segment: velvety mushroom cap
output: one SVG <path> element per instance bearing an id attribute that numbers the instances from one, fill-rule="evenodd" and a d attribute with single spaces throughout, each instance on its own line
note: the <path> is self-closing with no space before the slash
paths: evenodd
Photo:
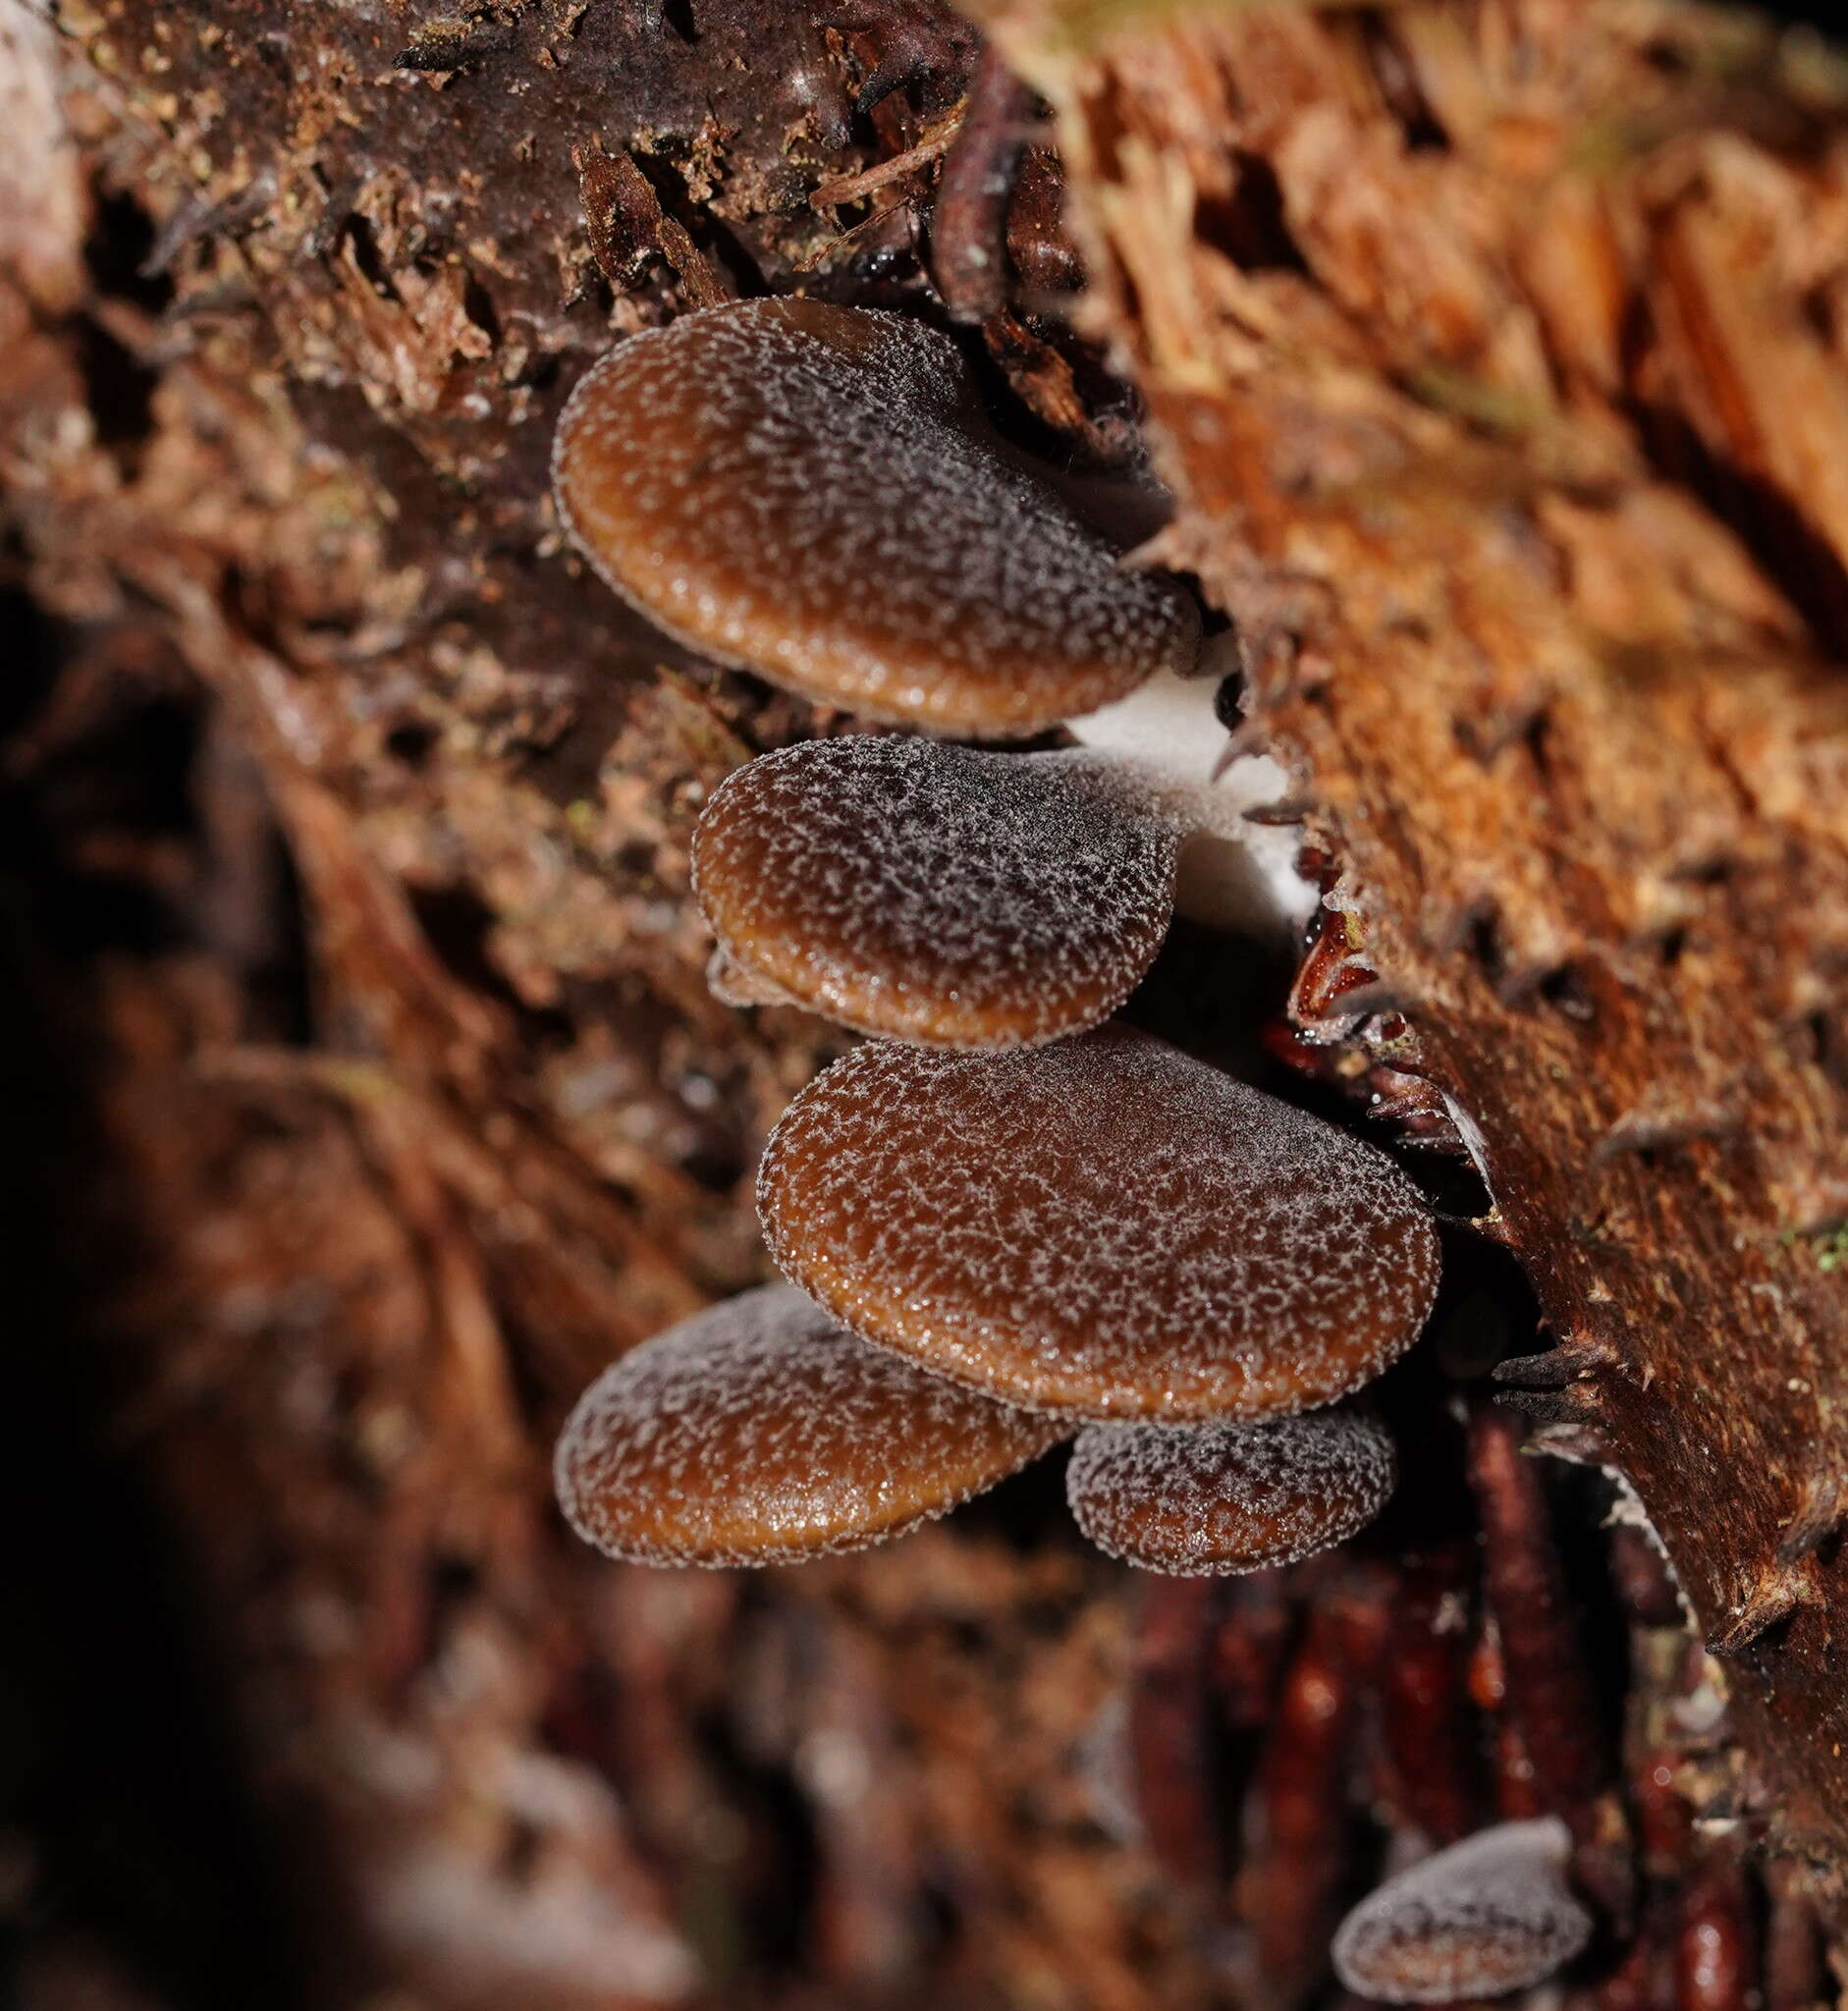
<path id="1" fill-rule="evenodd" d="M 831 704 L 957 735 L 1027 734 L 1121 696 L 1154 671 L 1191 662 L 1199 624 L 1192 601 L 1174 584 L 1118 567 L 1114 549 L 982 422 L 973 383 L 953 344 L 901 316 L 789 299 L 716 306 L 624 341 L 584 376 L 566 408 L 554 450 L 555 492 L 567 529 L 607 580 L 654 623 L 696 650 Z"/>
<path id="2" fill-rule="evenodd" d="M 1374 1519 L 1391 1494 L 1396 1472 L 1391 1437 L 1377 1420 L 1363 1413 L 1341 1410 L 1247 1423 L 1195 1426 L 1114 1424 L 1090 1426 L 1078 1436 L 1067 1471 L 1067 1498 L 1080 1529 L 1106 1552 L 1142 1569 L 1186 1575 L 1238 1573 L 1298 1560 L 1344 1541 Z"/>
<path id="3" fill-rule="evenodd" d="M 1031 1461 L 1061 1436 L 1050 1423 L 951 1386 L 847 1333 L 794 1289 L 779 1285 L 744 1293 L 652 1338 L 609 1368 L 579 1398 L 554 1455 L 557 1495 L 573 1529 L 610 1556 L 650 1564 L 765 1564 L 868 1547 L 944 1513 Z"/>
<path id="4" fill-rule="evenodd" d="M 1332 1942 L 1332 1962 L 1343 1984 L 1360 1995 L 1390 2003 L 1437 2003 L 1501 1995 L 1542 1982 L 1583 1950 L 1592 1933 L 1592 1918 L 1565 1882 L 1571 1836 L 1557 1818 L 1497 1824 L 1414 1865 L 1380 1887 L 1345 1918 Z"/>
<path id="5" fill-rule="evenodd" d="M 702 815 L 693 842 L 694 889 L 731 965 L 794 1001 L 860 1030 L 935 1045 L 975 1048 L 1036 1043 L 1084 1029 L 1106 1018 L 1135 986 L 1158 951 L 1171 914 L 1179 826 L 1147 796 L 1084 756 L 996 754 L 896 736 L 810 742 L 765 756 L 729 777 Z"/>
<path id="6" fill-rule="evenodd" d="M 757 1185 L 760 1215 L 777 1265 L 851 1329 L 951 1378 L 1026 1406 L 1084 1416 L 1193 1420 L 1294 1412 L 1332 1401 L 1375 1377 L 1413 1340 L 1430 1307 L 1438 1277 L 1436 1238 L 1417 1190 L 1380 1152 L 1147 1036 L 1113 1024 L 1046 1048 L 967 1056 L 880 1043 L 855 1051 L 818 1077 L 789 1108 L 767 1147 Z"/>

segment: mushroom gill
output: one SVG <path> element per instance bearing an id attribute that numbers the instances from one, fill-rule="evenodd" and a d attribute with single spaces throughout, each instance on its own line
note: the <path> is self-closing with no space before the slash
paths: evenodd
<path id="1" fill-rule="evenodd" d="M 1232 1574 L 1297 1561 L 1347 1540 L 1376 1517 L 1391 1494 L 1397 1470 L 1390 1434 L 1368 1413 L 1342 1409 L 1244 1423 L 1181 1426 L 1135 1423 L 1091 1425 L 1078 1435 L 1067 1470 L 1067 1497 L 1074 1518 L 1086 1536 L 1109 1554 L 1145 1570 L 1190 1576 Z"/>
<path id="2" fill-rule="evenodd" d="M 854 1331 L 956 1381 L 1026 1407 L 1084 1417 L 1189 1421 L 1293 1413 L 1334 1400 L 1377 1376 L 1414 1340 L 1434 1299 L 1438 1268 L 1436 1238 L 1418 1191 L 1380 1152 L 1145 1035 L 1113 1023 L 1049 1048 L 954 1055 L 881 1043 L 859 1049 L 820 1075 L 791 1105 L 767 1145 L 758 1179 L 759 1214 L 778 1268 Z"/>
<path id="3" fill-rule="evenodd" d="M 816 740 L 764 756 L 733 774 L 711 799 L 694 835 L 694 891 L 717 936 L 724 984 L 734 996 L 781 996 L 862 1031 L 929 1045 L 976 1048 L 1041 1043 L 1099 1023 L 1128 996 L 1158 951 L 1171 913 L 1180 824 L 1154 794 L 1095 756 L 996 754 L 907 737 Z"/>
<path id="4" fill-rule="evenodd" d="M 944 1513 L 1029 1463 L 1064 1436 L 1057 1425 L 951 1386 L 861 1341 L 786 1284 L 746 1292 L 654 1336 L 610 1367 L 578 1400 L 558 1442 L 554 1463 L 557 1496 L 576 1533 L 614 1558 L 650 1564 L 765 1564 L 870 1547 Z"/>
<path id="5" fill-rule="evenodd" d="M 1198 612 L 1179 586 L 1119 566 L 1114 547 L 984 423 L 972 378 L 950 340 L 903 316 L 790 298 L 718 305 L 621 342 L 573 390 L 554 446 L 554 490 L 565 527 L 605 579 L 660 627 L 698 651 L 828 703 L 944 733 L 984 736 L 1026 735 L 1122 697 L 1157 670 L 1188 668 L 1198 645 Z"/>

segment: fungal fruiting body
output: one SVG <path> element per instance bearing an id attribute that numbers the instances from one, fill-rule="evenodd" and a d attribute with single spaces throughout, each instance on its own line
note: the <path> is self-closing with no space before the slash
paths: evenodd
<path id="1" fill-rule="evenodd" d="M 1296 1561 L 1342 1542 L 1372 1521 L 1390 1495 L 1396 1471 L 1391 1436 L 1367 1413 L 1339 1409 L 1253 1422 L 1186 1427 L 1138 1423 L 1091 1425 L 1078 1435 L 1067 1471 L 1067 1495 L 1074 1518 L 1087 1537 L 1108 1553 L 1143 1569 L 1188 1576 L 1236 1573 Z"/>
<path id="2" fill-rule="evenodd" d="M 923 1044 L 976 1048 L 1039 1043 L 1104 1020 L 1137 984 L 1162 943 L 1171 913 L 1179 825 L 1158 800 L 1085 755 L 1004 755 L 908 737 L 855 738 L 803 743 L 760 758 L 728 778 L 702 815 L 693 843 L 694 890 L 717 937 L 729 986 L 786 998 L 860 1030 Z"/>
<path id="3" fill-rule="evenodd" d="M 1028 1463 L 1063 1436 L 1056 1425 L 951 1386 L 846 1332 L 797 1291 L 780 1284 L 745 1293 L 659 1334 L 611 1366 L 579 1399 L 558 1442 L 554 1463 L 557 1496 L 576 1532 L 613 1557 L 650 1564 L 738 1564 L 786 1561 L 870 1546 L 938 1516 Z"/>
<path id="4" fill-rule="evenodd" d="M 1087 1417 L 1191 1421 L 1292 1413 L 1332 1401 L 1375 1377 L 1413 1341 L 1433 1301 L 1438 1270 L 1436 1238 L 1418 1191 L 1380 1152 L 1149 1037 L 1114 1023 L 1044 1049 L 955 1055 L 883 1044 L 858 1049 L 816 1079 L 792 1105 L 771 1138 L 758 1176 L 759 1213 L 778 1267 L 848 1327 L 940 1374 L 1023 1406 Z"/>
<path id="5" fill-rule="evenodd" d="M 1341 1983 L 1359 1995 L 1390 2003 L 1440 2003 L 1501 1995 L 1542 1982 L 1578 1954 L 1591 1938 L 1593 1918 L 1566 1882 L 1571 1841 L 1566 1825 L 1556 1817 L 1498 1824 L 1417 1863 L 1382 1885 L 1348 1915 L 1334 1936 L 1331 1955 Z"/>
<path id="6" fill-rule="evenodd" d="M 1186 668 L 1198 647 L 1198 615 L 1178 586 L 1119 566 L 1113 546 L 984 424 L 971 376 L 949 339 L 900 316 L 796 299 L 726 303 L 627 339 L 593 367 L 570 399 L 554 443 L 554 488 L 566 528 L 608 582 L 665 630 L 694 649 L 825 702 L 951 734 L 1029 734 L 1122 696 L 1157 670 Z"/>

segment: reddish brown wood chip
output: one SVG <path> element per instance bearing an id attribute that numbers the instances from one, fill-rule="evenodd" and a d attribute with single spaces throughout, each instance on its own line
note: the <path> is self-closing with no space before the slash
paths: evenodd
<path id="1" fill-rule="evenodd" d="M 1198 611 L 1175 584 L 1117 567 L 1115 550 L 983 423 L 971 377 L 948 339 L 903 317 L 796 299 L 718 305 L 625 341 L 587 373 L 565 408 L 553 454 L 556 496 L 567 529 L 609 583 L 663 628 L 694 649 L 823 701 L 953 734 L 1027 734 L 1120 697 L 1158 669 L 1186 667 L 1198 643 Z"/>
<path id="2" fill-rule="evenodd" d="M 1382 1153 L 1149 1037 L 1113 1024 L 1047 1048 L 989 1055 L 947 1054 L 885 1044 L 859 1049 L 822 1074 L 792 1105 L 769 1142 L 758 1178 L 759 1211 L 776 1263 L 846 1325 L 940 1373 L 1026 1406 L 1085 1416 L 1195 1420 L 1289 1413 L 1329 1402 L 1373 1379 L 1414 1339 L 1431 1305 L 1439 1271 L 1435 1234 L 1417 1190 Z"/>
<path id="3" fill-rule="evenodd" d="M 780 1284 L 745 1293 L 655 1336 L 609 1368 L 579 1400 L 560 1438 L 554 1463 L 558 1497 L 574 1530 L 612 1557 L 651 1564 L 764 1564 L 869 1547 L 944 1513 L 1028 1463 L 1060 1438 L 1059 1427 L 936 1379 L 849 1334 L 797 1291 Z"/>
<path id="4" fill-rule="evenodd" d="M 727 960 L 753 981 L 851 1027 L 925 1044 L 976 1048 L 1037 1043 L 1096 1025 L 1128 996 L 1157 952 L 1171 915 L 1179 826 L 1149 794 L 1091 756 L 993 754 L 903 736 L 809 742 L 762 757 L 731 776 L 702 815 L 693 845 L 695 889 Z"/>
<path id="5" fill-rule="evenodd" d="M 1396 1469 L 1390 1435 L 1369 1414 L 1340 1409 L 1248 1423 L 1197 1426 L 1115 1424 L 1090 1426 L 1078 1436 L 1067 1472 L 1067 1495 L 1073 1514 L 1083 1532 L 1106 1552 L 1144 1569 L 1186 1575 L 1231 1574 L 1295 1561 L 1340 1543 L 1373 1520 L 1392 1493 Z"/>

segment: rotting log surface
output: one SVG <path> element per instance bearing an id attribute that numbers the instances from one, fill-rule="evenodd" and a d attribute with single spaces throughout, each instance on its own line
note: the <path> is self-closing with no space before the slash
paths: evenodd
<path id="1" fill-rule="evenodd" d="M 1620 1471 L 1659 1531 L 1712 1648 L 1726 1655 L 1783 1838 L 1840 1870 L 1848 1843 L 1848 1581 L 1832 1546 L 1848 1495 L 1848 103 L 1839 72 L 1803 69 L 1807 48 L 1696 10 L 1514 3 L 1473 10 L 1410 7 L 1377 19 L 1266 9 L 1110 23 L 1112 11 L 1002 11 L 992 27 L 1060 112 L 1060 136 L 1092 253 L 1096 324 L 1126 344 L 1182 504 L 1165 547 L 1244 628 L 1250 734 L 1293 770 L 1308 835 L 1343 869 L 1330 899 L 1381 987 L 1376 1052 L 1445 1095 L 1495 1200 L 1494 1225 L 1529 1271 L 1559 1352 L 1534 1367 L 1543 1442 Z"/>

